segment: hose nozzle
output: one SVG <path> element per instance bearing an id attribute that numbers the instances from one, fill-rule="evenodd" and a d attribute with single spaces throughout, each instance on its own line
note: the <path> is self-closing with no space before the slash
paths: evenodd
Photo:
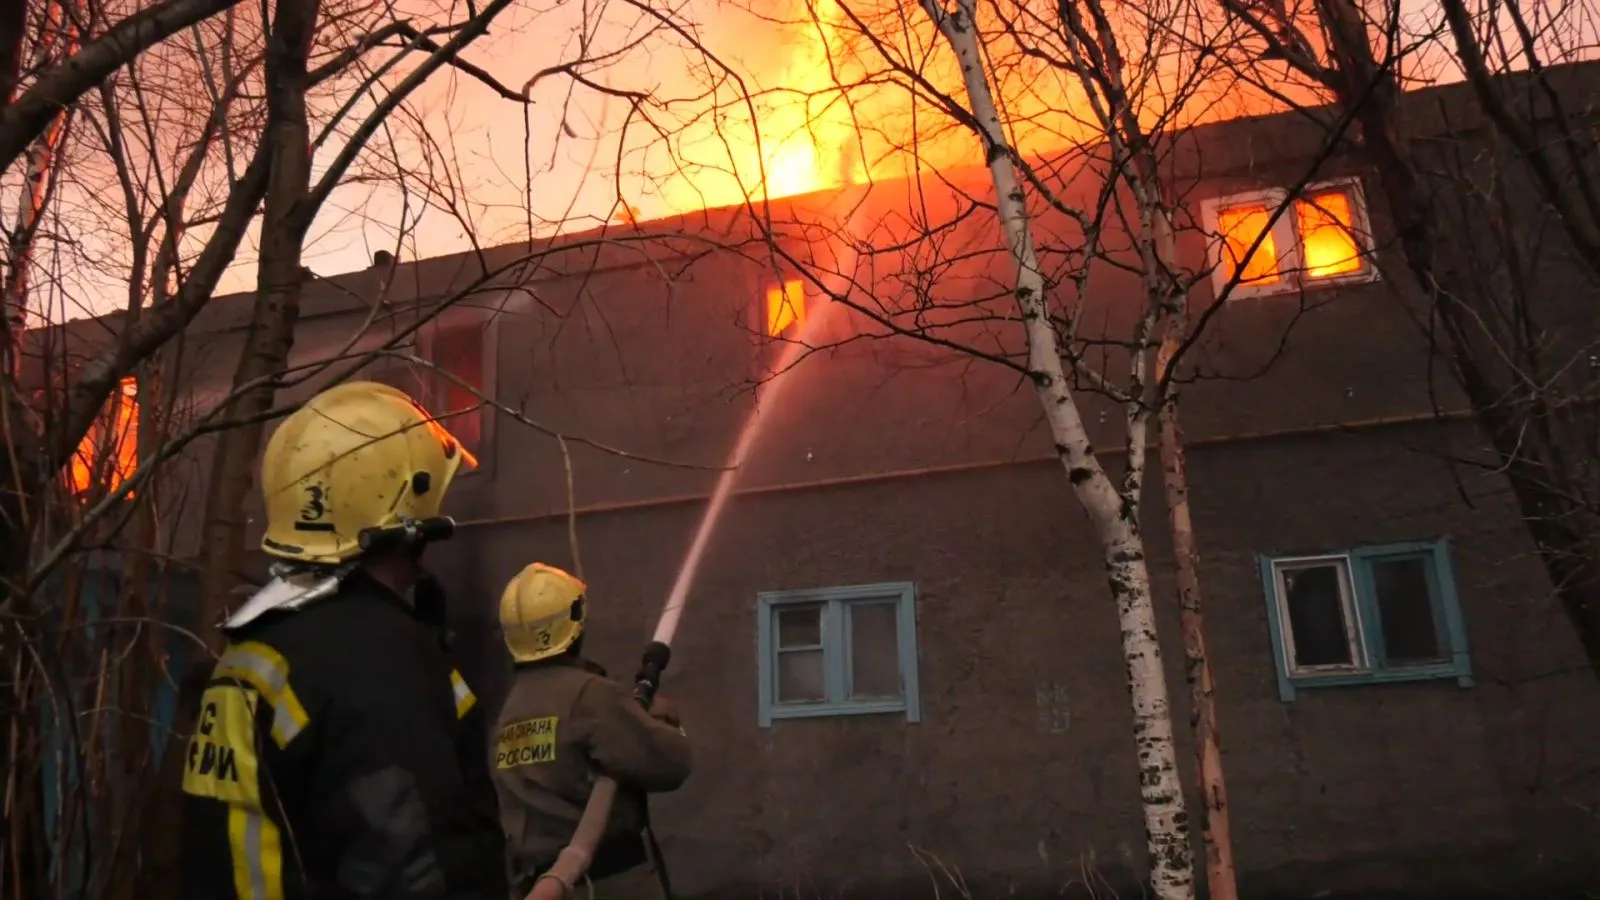
<path id="1" fill-rule="evenodd" d="M 659 641 L 652 641 L 643 653 L 639 670 L 636 676 L 635 699 L 648 709 L 660 684 L 661 677 L 670 660 L 671 654 L 670 646 Z"/>

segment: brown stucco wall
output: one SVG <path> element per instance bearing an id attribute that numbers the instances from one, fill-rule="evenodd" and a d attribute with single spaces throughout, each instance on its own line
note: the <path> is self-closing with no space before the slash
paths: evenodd
<path id="1" fill-rule="evenodd" d="M 1092 538 L 1050 453 L 1033 397 L 1012 372 L 910 342 L 851 341 L 799 366 L 741 483 L 758 491 L 734 500 L 697 585 L 668 688 L 684 706 L 701 748 L 701 775 L 659 814 L 684 889 L 712 895 L 748 896 L 755 886 L 875 896 L 928 892 L 930 856 L 991 887 L 1046 891 L 1080 878 L 1082 861 L 1121 882 L 1141 865 L 1142 837 L 1117 630 Z M 1587 759 L 1600 692 L 1586 673 L 1498 477 L 1444 463 L 1446 452 L 1481 458 L 1482 441 L 1465 425 L 1401 423 L 1459 406 L 1408 303 L 1403 274 L 1365 287 L 1236 302 L 1216 318 L 1195 354 L 1203 378 L 1184 392 L 1196 504 L 1241 872 L 1249 895 L 1465 891 L 1594 878 L 1596 784 Z M 513 331 L 532 348 L 502 349 L 504 386 L 519 385 L 546 424 L 651 457 L 702 463 L 720 460 L 746 407 L 751 347 L 738 307 L 757 305 L 771 273 L 763 263 L 721 254 L 665 279 L 649 266 L 597 275 L 544 328 Z M 1437 538 L 1451 538 L 1478 683 L 1467 690 L 1447 682 L 1304 692 L 1287 705 L 1277 694 L 1257 555 Z M 868 717 L 756 724 L 755 593 L 905 579 L 918 584 L 922 723 Z M 687 544 L 711 476 L 573 445 L 583 562 L 597 599 L 596 652 L 616 671 L 630 671 Z M 458 508 L 470 539 L 438 553 L 438 564 L 484 606 L 460 610 L 466 645 L 494 649 L 488 602 L 517 567 L 536 557 L 569 564 L 561 458 L 555 441 L 528 428 L 504 428 L 493 475 Z M 1088 319 L 1108 335 L 1125 328 L 1138 297 L 1128 279 L 1101 273 Z M 1094 442 L 1116 454 L 1121 410 L 1089 394 L 1080 395 Z M 1151 498 L 1146 520 L 1158 597 L 1171 597 L 1159 500 Z M 1170 602 L 1163 631 L 1179 710 L 1185 708 Z M 1064 697 L 1071 726 L 1053 730 L 1039 696 Z M 977 285 L 1000 255 L 947 276 Z M 947 327 L 941 334 L 971 341 L 980 328 Z M 474 673 L 493 696 L 494 669 Z"/>
<path id="2" fill-rule="evenodd" d="M 683 791 L 660 802 L 658 819 L 681 886 L 691 894 L 754 896 L 747 888 L 855 888 L 849 896 L 928 894 L 928 877 L 912 846 L 986 884 L 1041 890 L 1071 882 L 1084 855 L 1117 881 L 1143 856 L 1130 728 L 1116 625 L 1093 541 L 1059 470 L 1048 464 L 1023 465 L 737 499 L 730 507 L 696 585 L 666 687 L 683 708 L 697 747 L 699 772 Z M 1587 749 L 1599 735 L 1592 712 L 1600 700 L 1497 484 L 1468 482 L 1469 510 L 1446 464 L 1425 451 L 1442 426 L 1209 445 L 1194 450 L 1192 468 L 1239 863 L 1251 895 L 1482 887 L 1536 882 L 1597 849 L 1589 808 L 1600 796 Z M 1278 699 L 1257 554 L 1441 537 L 1452 538 L 1478 684 L 1465 690 L 1449 682 L 1304 691 L 1289 705 Z M 763 590 L 902 580 L 917 582 L 922 722 L 912 725 L 895 716 L 790 721 L 757 727 L 754 595 Z M 588 515 L 579 522 L 584 568 L 595 598 L 593 652 L 616 672 L 630 672 L 701 510 L 686 504 Z M 481 526 L 468 534 L 476 577 L 460 581 L 479 601 L 479 625 L 495 589 L 527 559 L 568 560 L 563 521 Z M 1150 502 L 1151 549 L 1175 702 L 1185 709 L 1159 502 Z M 1052 734 L 1037 694 L 1064 686 L 1069 727 Z M 468 626 L 468 642 L 493 637 Z"/>

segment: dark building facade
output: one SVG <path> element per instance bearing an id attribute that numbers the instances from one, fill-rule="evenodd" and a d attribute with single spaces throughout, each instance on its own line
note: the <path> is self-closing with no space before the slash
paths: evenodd
<path id="1" fill-rule="evenodd" d="M 1018 349 L 1019 324 L 995 319 L 1011 277 L 992 216 L 971 212 L 960 191 L 929 179 L 777 203 L 770 215 L 730 209 L 565 239 L 560 247 L 508 247 L 343 276 L 310 286 L 294 358 L 315 361 L 360 331 L 383 280 L 392 288 L 355 347 L 369 350 L 403 332 L 456 287 L 500 271 L 418 333 L 414 350 L 505 407 L 451 418 L 482 464 L 459 480 L 450 504 L 462 531 L 429 555 L 455 594 L 458 635 L 479 693 L 496 697 L 507 676 L 492 619 L 505 580 L 533 559 L 574 568 L 567 513 L 574 509 L 583 576 L 592 588 L 593 653 L 613 671 L 630 672 L 681 566 L 714 484 L 783 339 L 768 337 L 768 293 L 803 302 L 815 351 L 789 371 L 694 580 L 665 688 L 682 707 L 699 768 L 685 789 L 658 802 L 656 817 L 680 892 L 695 896 L 933 896 L 971 885 L 975 897 L 1081 891 L 1097 875 L 1122 888 L 1143 863 L 1143 833 L 1119 630 L 1095 539 L 1052 452 L 1036 397 L 1014 370 L 886 329 L 827 297 L 847 269 L 862 304 L 892 325 L 1002 355 Z M 1283 116 L 1211 125 L 1174 142 L 1170 176 L 1191 215 L 1182 242 L 1185 266 L 1206 268 L 1209 232 L 1276 202 L 1323 155 L 1308 192 L 1362 232 L 1362 256 L 1348 265 L 1319 246 L 1317 212 L 1297 207 L 1271 227 L 1277 280 L 1234 292 L 1195 347 L 1183 405 L 1236 855 L 1246 896 L 1497 890 L 1600 883 L 1600 695 L 1499 474 L 1450 462 L 1487 452 L 1429 346 L 1370 178 L 1350 151 L 1322 154 L 1322 131 Z M 1188 711 L 1160 478 L 1153 460 L 1143 520 L 1179 732 Z M 250 302 L 224 297 L 196 321 L 184 363 L 199 401 L 224 394 Z M 1097 263 L 1081 297 L 1085 338 L 1128 334 L 1142 303 L 1137 277 Z M 1595 288 L 1555 255 L 1542 270 L 1559 290 L 1546 319 L 1559 341 L 1593 341 Z M 1438 138 L 1481 139 L 1482 125 L 1459 88 L 1411 95 L 1409 121 Z M 449 411 L 473 405 L 473 391 L 390 356 L 367 369 Z M 1126 465 L 1121 408 L 1084 387 L 1078 399 L 1109 467 Z M 1075 225 L 1049 212 L 1037 224 L 1056 292 L 1069 292 Z M 959 222 L 911 250 L 885 250 L 928 222 Z M 990 196 L 981 171 L 950 177 L 978 199 Z M 1126 361 L 1095 349 L 1093 364 L 1118 379 Z M 1202 279 L 1193 302 L 1210 310 L 1216 282 Z M 1574 90 L 1599 83 L 1585 70 L 1563 74 Z M 1067 179 L 1061 194 L 1081 198 L 1098 186 Z M 1183 775 L 1194 790 L 1187 734 L 1180 736 Z"/>

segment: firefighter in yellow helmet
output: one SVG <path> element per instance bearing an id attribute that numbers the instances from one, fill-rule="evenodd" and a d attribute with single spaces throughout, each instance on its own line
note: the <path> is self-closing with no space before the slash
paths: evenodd
<path id="1" fill-rule="evenodd" d="M 183 840 L 184 900 L 355 900 L 506 900 L 504 850 L 488 768 L 486 715 L 448 657 L 439 628 L 419 617 L 412 598 L 425 574 L 419 561 L 426 541 L 448 537 L 454 522 L 440 516 L 441 504 L 462 462 L 474 464 L 466 450 L 405 393 L 386 385 L 356 381 L 325 390 L 284 421 L 267 442 L 260 479 L 268 519 L 261 548 L 274 558 L 273 579 L 240 607 L 222 626 L 229 642 L 205 691 L 185 762 Z"/>
<path id="2" fill-rule="evenodd" d="M 635 699 L 629 688 L 606 677 L 604 670 L 581 655 L 588 601 L 584 583 L 560 569 L 535 562 L 517 574 L 503 591 L 499 623 L 516 669 L 495 727 L 494 775 L 515 897 L 524 898 L 539 876 L 549 870 L 574 834 L 597 773 L 616 779 L 619 789 L 605 834 L 590 865 L 588 894 L 579 886 L 578 896 L 614 900 L 662 900 L 666 891 L 646 841 L 646 793 L 677 790 L 691 773 L 690 744 L 669 701 L 656 693 L 647 712 Z"/>

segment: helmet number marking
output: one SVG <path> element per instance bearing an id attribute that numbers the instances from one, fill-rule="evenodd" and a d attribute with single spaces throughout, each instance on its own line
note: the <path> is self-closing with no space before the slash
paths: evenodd
<path id="1" fill-rule="evenodd" d="M 304 486 L 306 496 L 305 501 L 299 512 L 299 518 L 293 527 L 300 531 L 335 531 L 334 523 L 322 521 L 328 513 L 326 502 L 326 488 L 318 484 Z"/>

